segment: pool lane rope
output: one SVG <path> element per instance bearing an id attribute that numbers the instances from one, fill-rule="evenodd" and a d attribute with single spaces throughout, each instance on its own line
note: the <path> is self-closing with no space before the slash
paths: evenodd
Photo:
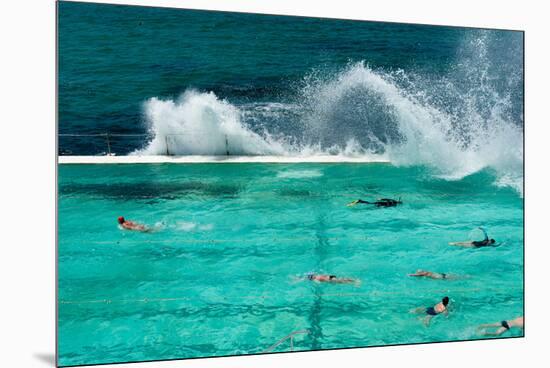
<path id="1" fill-rule="evenodd" d="M 59 304 L 69 305 L 80 304 L 100 304 L 123 303 L 149 303 L 160 302 L 183 301 L 195 301 L 203 298 L 191 297 L 168 297 L 166 298 L 150 298 L 128 299 L 114 299 L 78 300 L 59 300 Z M 377 297 L 391 295 L 407 295 L 403 292 L 381 291 L 374 291 L 363 293 L 342 293 L 344 292 L 319 294 L 318 297 Z M 419 293 L 428 294 L 453 294 L 486 291 L 491 291 L 493 294 L 500 291 L 504 291 L 511 292 L 510 288 L 502 289 L 488 289 L 472 288 L 470 289 L 457 289 L 453 290 L 449 289 L 429 290 L 414 291 L 414 295 L 418 295 Z M 224 300 L 233 299 L 256 299 L 261 300 L 277 298 L 281 295 L 253 295 L 251 296 L 225 296 L 220 298 Z M 312 294 L 300 294 L 293 297 L 293 299 L 306 298 L 311 298 Z"/>
<path id="2" fill-rule="evenodd" d="M 184 239 L 172 240 L 168 239 L 162 240 L 148 240 L 140 241 L 140 243 L 158 244 L 159 243 L 204 243 L 208 244 L 210 243 L 245 242 L 258 242 L 258 239 L 242 239 Z M 265 239 L 271 242 L 285 242 L 302 241 L 313 240 L 318 241 L 319 237 L 288 237 L 286 238 L 273 238 Z M 357 236 L 353 237 L 323 237 L 323 240 L 349 240 L 362 241 L 371 240 L 371 238 L 364 236 Z M 88 241 L 87 244 L 114 244 L 124 240 L 124 237 L 118 241 Z M 129 241 L 135 242 L 135 239 L 129 239 Z"/>

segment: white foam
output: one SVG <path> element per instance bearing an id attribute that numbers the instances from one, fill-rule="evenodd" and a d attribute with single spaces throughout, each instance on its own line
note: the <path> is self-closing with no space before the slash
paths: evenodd
<path id="1" fill-rule="evenodd" d="M 214 224 L 200 224 L 193 222 L 188 222 L 182 221 L 184 222 L 178 222 L 176 225 L 176 229 L 182 231 L 186 232 L 199 231 L 210 231 L 214 228 Z"/>
<path id="2" fill-rule="evenodd" d="M 213 230 L 214 226 L 213 224 L 206 224 L 204 225 L 200 225 L 198 228 L 199 230 L 204 231 L 209 231 Z"/>
<path id="3" fill-rule="evenodd" d="M 463 96 L 464 109 L 457 115 L 443 110 L 418 97 L 422 95 L 412 87 L 406 89 L 399 86 L 393 75 L 375 71 L 360 62 L 349 66 L 346 70 L 329 80 L 313 81 L 307 88 L 307 98 L 313 99 L 309 104 L 315 106 L 309 117 L 308 125 L 312 132 L 322 132 L 327 135 L 336 135 L 341 128 L 337 126 L 332 126 L 331 119 L 341 108 L 341 104 L 350 96 L 362 93 L 370 98 L 365 103 L 375 100 L 382 116 L 395 124 L 396 134 L 400 138 L 383 142 L 374 135 L 372 141 L 383 148 L 385 153 L 384 157 L 396 165 L 424 165 L 432 168 L 434 176 L 448 180 L 458 180 L 484 169 L 489 168 L 497 172 L 497 184 L 512 186 L 522 194 L 523 162 L 523 134 L 521 128 L 502 113 L 503 106 L 508 103 L 507 96 L 502 97 L 495 93 L 490 94 L 493 100 L 484 99 L 484 109 L 491 111 L 484 117 L 474 107 L 480 98 L 476 93 L 472 92 Z M 346 145 L 345 154 L 358 154 L 368 150 L 352 139 Z M 362 134 L 372 136 L 372 128 L 366 120 Z"/>
<path id="4" fill-rule="evenodd" d="M 197 224 L 192 222 L 179 222 L 177 225 L 177 229 L 180 230 L 187 232 L 189 232 L 196 228 L 197 226 Z"/>
<path id="5" fill-rule="evenodd" d="M 166 154 L 179 155 L 281 155 L 288 151 L 282 144 L 266 137 L 262 137 L 248 129 L 241 122 L 239 109 L 227 102 L 219 99 L 212 93 L 202 93 L 192 90 L 188 90 L 177 100 L 163 100 L 153 97 L 145 103 L 145 113 L 149 128 L 154 138 L 145 148 L 134 153 L 140 155 L 162 155 Z"/>

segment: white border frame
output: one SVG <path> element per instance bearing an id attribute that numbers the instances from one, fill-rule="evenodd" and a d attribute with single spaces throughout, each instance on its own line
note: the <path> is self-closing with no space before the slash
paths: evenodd
<path id="1" fill-rule="evenodd" d="M 526 119 L 526 237 L 526 306 L 529 326 L 524 339 L 513 339 L 373 348 L 304 353 L 251 356 L 115 365 L 121 367 L 298 367 L 308 366 L 331 367 L 344 364 L 348 367 L 390 366 L 422 367 L 440 365 L 447 367 L 482 366 L 515 367 L 546 358 L 548 288 L 546 284 L 549 254 L 544 207 L 548 205 L 548 187 L 545 160 L 549 156 L 547 140 L 549 130 L 547 120 L 548 79 L 547 14 L 543 5 L 518 1 L 475 1 L 467 0 L 443 3 L 435 0 L 361 2 L 350 0 L 331 2 L 296 0 L 249 1 L 243 0 L 179 0 L 105 1 L 101 2 L 326 17 L 526 30 L 526 77 L 525 81 Z M 3 353 L 0 360 L 3 366 L 51 367 L 55 340 L 54 302 L 55 183 L 54 140 L 55 135 L 54 16 L 54 0 L 13 0 L 4 4 L 0 26 L 3 42 L 2 73 L 4 101 L 2 159 L 4 173 L 2 182 L 4 226 L 1 275 L 3 294 L 1 306 Z"/>

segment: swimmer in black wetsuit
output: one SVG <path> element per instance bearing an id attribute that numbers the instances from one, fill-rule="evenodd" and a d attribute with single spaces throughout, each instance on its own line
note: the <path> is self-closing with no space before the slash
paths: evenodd
<path id="1" fill-rule="evenodd" d="M 507 331 L 512 328 L 517 328 L 524 329 L 524 317 L 522 316 L 508 321 L 504 320 L 500 322 L 489 324 L 484 324 L 478 327 L 478 330 L 482 329 L 483 330 L 482 334 L 488 336 L 499 336 Z M 487 331 L 488 328 L 492 328 L 497 326 L 497 329 L 493 331 Z"/>
<path id="2" fill-rule="evenodd" d="M 450 242 L 449 245 L 465 247 L 470 248 L 478 248 L 487 246 L 495 244 L 495 240 L 493 239 L 489 239 L 487 233 L 483 228 L 479 227 L 479 228 L 483 233 L 485 238 L 481 241 L 477 241 L 455 242 Z"/>
<path id="3" fill-rule="evenodd" d="M 447 307 L 450 299 L 446 296 L 440 302 L 433 306 L 429 307 L 421 307 L 417 308 L 412 312 L 419 314 L 426 314 L 426 317 L 424 319 L 424 323 L 427 327 L 429 325 L 432 318 L 440 314 L 448 315 L 448 311 Z"/>
<path id="4" fill-rule="evenodd" d="M 365 201 L 361 199 L 356 200 L 347 204 L 348 207 L 354 206 L 358 204 L 371 204 L 376 206 L 377 207 L 394 207 L 400 204 L 402 204 L 402 202 L 400 198 L 398 200 L 386 198 L 381 198 L 374 202 L 371 202 Z"/>

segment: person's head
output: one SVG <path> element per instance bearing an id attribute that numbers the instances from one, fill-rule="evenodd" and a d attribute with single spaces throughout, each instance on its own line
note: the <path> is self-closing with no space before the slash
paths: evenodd
<path id="1" fill-rule="evenodd" d="M 449 298 L 447 296 L 442 299 L 442 304 L 445 306 L 447 306 L 449 302 Z"/>
<path id="2" fill-rule="evenodd" d="M 123 224 L 125 221 L 124 217 L 123 216 L 119 216 L 121 217 L 118 217 L 118 222 L 119 224 Z"/>
<path id="3" fill-rule="evenodd" d="M 329 277 L 329 281 L 330 280 L 336 279 L 336 276 L 334 275 L 330 275 Z"/>
<path id="4" fill-rule="evenodd" d="M 489 242 L 490 244 L 494 244 L 496 241 L 494 239 L 490 239 Z"/>

